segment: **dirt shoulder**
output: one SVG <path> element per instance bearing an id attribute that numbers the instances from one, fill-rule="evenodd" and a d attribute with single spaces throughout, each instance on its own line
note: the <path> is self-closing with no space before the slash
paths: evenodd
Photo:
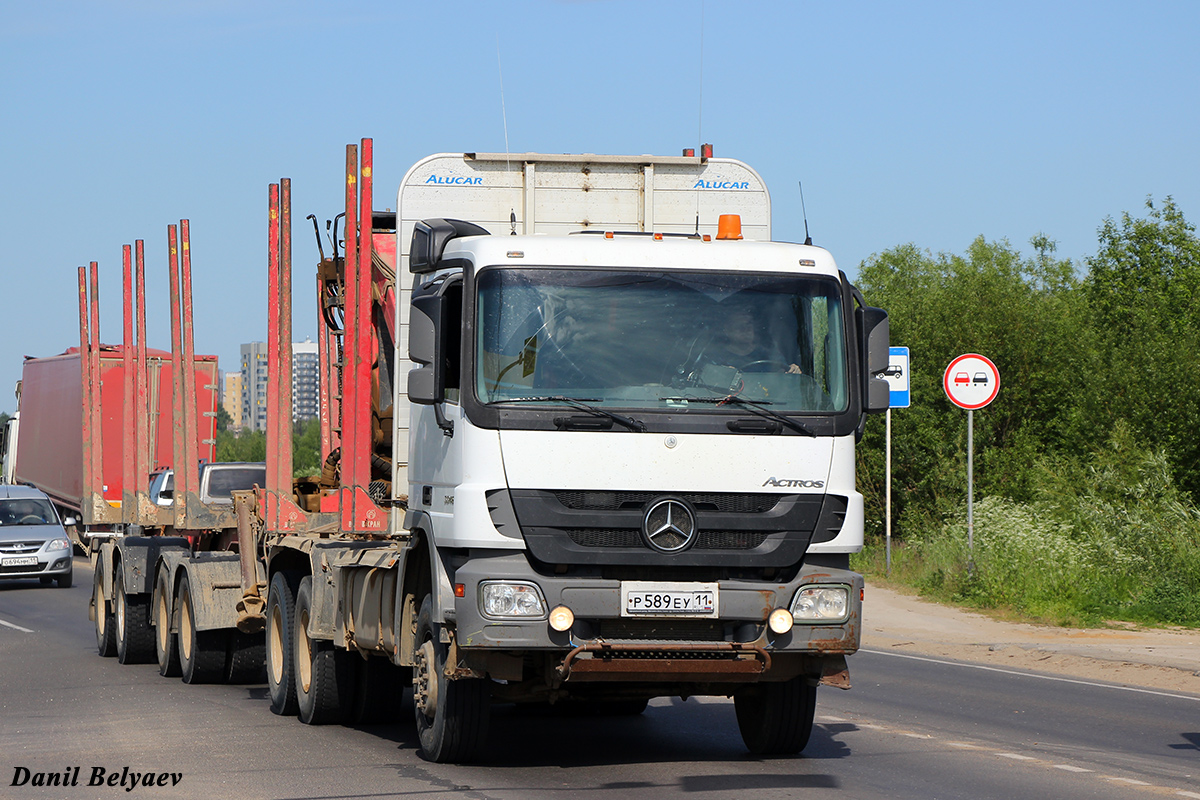
<path id="1" fill-rule="evenodd" d="M 978 613 L 945 606 L 878 586 L 867 585 L 864 603 L 862 649 L 938 657 L 1008 668 L 1047 672 L 1067 676 L 1200 695 L 1200 631 L 1190 629 L 1159 629 L 1129 628 L 1079 629 L 1006 622 Z"/>

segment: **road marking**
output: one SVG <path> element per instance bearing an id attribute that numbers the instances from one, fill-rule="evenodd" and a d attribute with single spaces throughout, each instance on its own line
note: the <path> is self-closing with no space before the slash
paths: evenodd
<path id="1" fill-rule="evenodd" d="M 861 649 L 857 652 L 862 652 L 943 665 L 960 667 L 1017 676 L 1102 688 L 1145 694 L 1167 698 L 1200 702 L 1200 696 L 1177 694 L 1115 684 L 1095 682 L 1049 675 L 1011 670 L 988 666 L 892 652 Z"/>
<path id="2" fill-rule="evenodd" d="M 840 723 L 849 721 L 847 719 L 839 717 L 827 715 L 823 715 L 819 718 L 826 721 L 836 722 Z"/>
<path id="3" fill-rule="evenodd" d="M 15 624 L 0 620 L 0 626 L 11 628 L 22 632 L 29 633 L 34 633 L 35 631 Z"/>
<path id="4" fill-rule="evenodd" d="M 1045 759 L 1020 753 L 997 751 L 988 746 L 959 741 L 938 740 L 935 736 L 914 733 L 889 726 L 854 720 L 849 720 L 859 729 L 866 729 L 918 739 L 926 740 L 951 747 L 968 750 L 988 751 L 988 754 L 1046 768 L 1052 768 L 1078 774 L 1094 774 L 1098 779 L 1135 787 L 1143 787 L 1148 791 L 1160 794 L 1169 793 L 1175 796 L 1200 800 L 1200 794 L 1167 786 L 1158 785 L 1136 779 L 1100 774 L 1093 770 L 1068 764 L 1056 764 Z"/>

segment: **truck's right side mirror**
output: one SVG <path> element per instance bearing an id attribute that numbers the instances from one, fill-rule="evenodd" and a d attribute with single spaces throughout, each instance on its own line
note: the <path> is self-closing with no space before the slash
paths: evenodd
<path id="1" fill-rule="evenodd" d="M 870 412 L 886 411 L 890 405 L 890 386 L 882 376 L 889 362 L 890 329 L 887 312 L 882 309 L 871 307 L 861 307 L 856 310 L 859 334 L 861 338 L 861 360 L 864 370 L 864 411 Z"/>
<path id="2" fill-rule="evenodd" d="M 445 393 L 444 358 L 441 352 L 441 327 L 445 298 L 436 290 L 430 293 L 412 296 L 409 326 L 409 359 L 420 365 L 409 372 L 408 391 L 409 400 L 415 404 L 428 405 L 444 402 Z"/>

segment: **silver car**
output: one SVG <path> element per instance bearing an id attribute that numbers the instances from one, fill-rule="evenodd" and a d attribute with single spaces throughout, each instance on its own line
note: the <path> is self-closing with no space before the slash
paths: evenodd
<path id="1" fill-rule="evenodd" d="M 44 493 L 34 488 L 17 485 L 0 485 L 0 579 L 26 579 L 39 578 L 44 585 L 56 580 L 58 588 L 69 588 L 72 583 L 72 544 L 53 505 Z"/>

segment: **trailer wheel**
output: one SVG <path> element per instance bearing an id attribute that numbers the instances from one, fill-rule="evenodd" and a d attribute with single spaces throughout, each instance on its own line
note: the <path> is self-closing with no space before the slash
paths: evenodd
<path id="1" fill-rule="evenodd" d="M 112 657 L 116 655 L 115 624 L 108 601 L 104 598 L 103 587 L 103 571 L 101 562 L 97 561 L 94 572 L 93 590 L 91 603 L 93 607 L 98 654 L 102 657 Z"/>
<path id="2" fill-rule="evenodd" d="M 761 755 L 798 753 L 806 746 L 810 737 L 815 713 L 816 686 L 802 675 L 784 682 L 758 684 L 734 693 L 734 703 L 739 729 L 745 744 L 752 753 Z"/>
<path id="3" fill-rule="evenodd" d="M 299 719 L 306 724 L 324 724 L 339 723 L 348 720 L 354 696 L 354 664 L 351 659 L 358 655 L 334 647 L 332 641 L 312 638 L 308 634 L 312 603 L 312 576 L 305 576 L 301 581 L 296 596 L 294 624 L 294 662 L 296 666 L 296 691 Z"/>
<path id="4" fill-rule="evenodd" d="M 119 569 L 116 578 L 114 592 L 115 637 L 118 662 L 122 664 L 149 663 L 154 650 L 153 637 L 154 633 L 150 624 L 150 597 L 144 594 L 129 595 L 125 588 L 124 569 Z"/>
<path id="5" fill-rule="evenodd" d="M 228 636 L 228 649 L 225 666 L 225 679 L 228 684 L 243 684 L 262 683 L 265 672 L 265 637 L 263 633 L 247 634 L 234 629 Z"/>
<path id="6" fill-rule="evenodd" d="M 293 658 L 294 647 L 293 643 L 296 590 L 300 581 L 300 575 L 293 571 L 284 570 L 276 573 L 270 582 L 266 614 L 266 630 L 265 655 L 268 689 L 271 711 L 278 715 L 295 715 L 298 711 Z"/>
<path id="7" fill-rule="evenodd" d="M 225 640 L 228 631 L 222 629 L 201 631 L 197 629 L 189 580 L 186 571 L 181 577 L 176 601 L 180 612 L 178 640 L 182 681 L 189 684 L 216 683 L 223 679 L 226 653 Z"/>
<path id="8" fill-rule="evenodd" d="M 433 621 L 432 596 L 425 595 L 418 617 L 416 637 L 417 649 L 413 671 L 413 687 L 416 724 L 423 758 L 438 763 L 472 761 L 480 756 L 486 744 L 490 711 L 490 687 L 485 679 L 469 679 L 449 680 L 444 673 L 448 648 L 440 641 L 440 631 Z"/>
<path id="9" fill-rule="evenodd" d="M 387 658 L 377 657 L 356 658 L 355 692 L 350 721 L 356 724 L 374 724 L 395 722 L 400 716 L 404 687 L 413 685 L 411 669 L 394 665 Z"/>
<path id="10" fill-rule="evenodd" d="M 156 620 L 155 629 L 155 651 L 160 675 L 164 677 L 177 677 L 181 675 L 177 637 L 171 630 L 171 600 L 169 573 L 164 569 L 159 572 L 153 596 Z"/>

